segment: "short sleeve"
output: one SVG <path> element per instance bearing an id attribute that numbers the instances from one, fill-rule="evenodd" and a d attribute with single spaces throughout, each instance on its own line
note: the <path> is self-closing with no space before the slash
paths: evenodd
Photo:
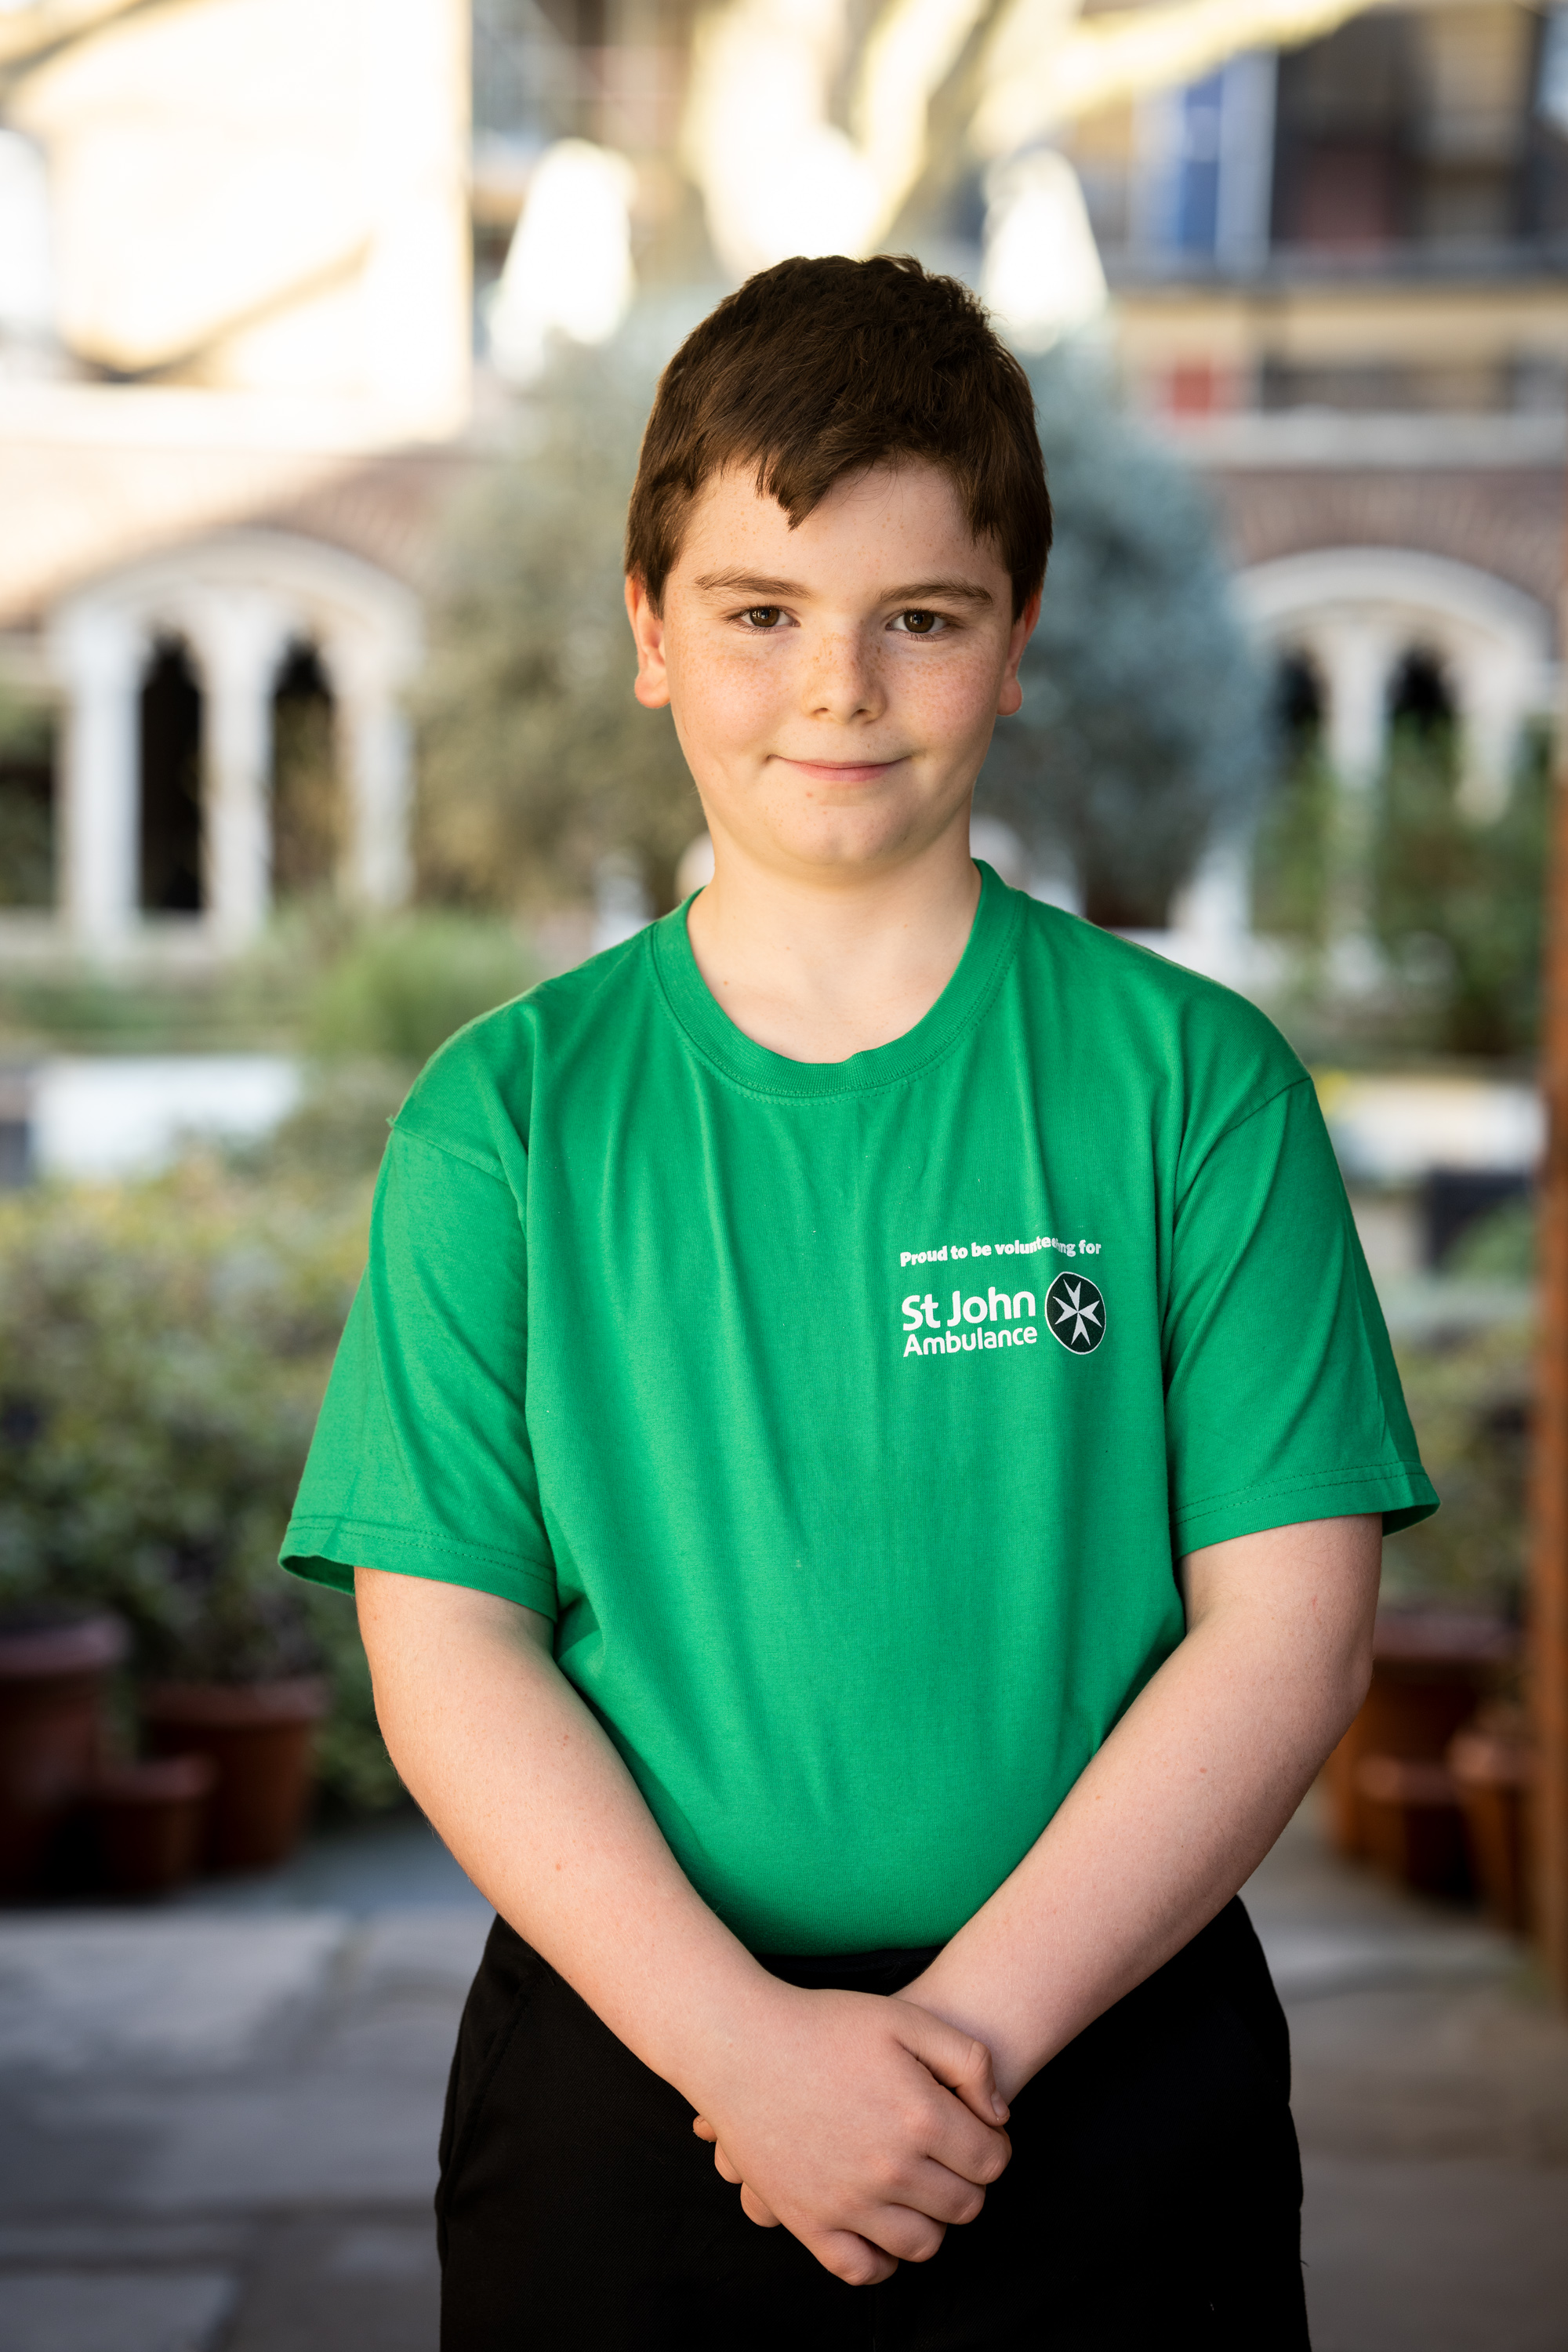
<path id="1" fill-rule="evenodd" d="M 500 1168 L 433 1143 L 395 1126 L 373 1210 L 369 1261 L 339 1349 L 281 1556 L 292 1572 L 350 1591 L 355 1564 L 475 1587 L 555 1617 L 557 1591 L 526 1423 L 527 1281 L 525 1243 L 517 1197 Z"/>
<path id="2" fill-rule="evenodd" d="M 1415 1523 L 1438 1507 L 1420 1463 L 1383 1319 L 1310 1080 L 1287 1087 L 1222 1135 L 1203 1156 L 1176 1203 L 1164 1322 L 1167 1435 L 1173 1541 L 1179 1553 L 1237 1536 L 1313 1518 L 1380 1512 L 1387 1533 Z"/>

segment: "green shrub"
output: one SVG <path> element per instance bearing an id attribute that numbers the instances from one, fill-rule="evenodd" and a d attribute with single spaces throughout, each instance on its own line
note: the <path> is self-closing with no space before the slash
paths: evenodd
<path id="1" fill-rule="evenodd" d="M 1526 1482 L 1532 1342 L 1527 1326 L 1508 1323 L 1484 1331 L 1399 1347 L 1399 1367 L 1422 1455 L 1442 1503 L 1437 1515 L 1391 1541 L 1384 1553 L 1384 1597 L 1395 1601 L 1426 1601 L 1516 1615 L 1522 1604 L 1526 1569 Z"/>
<path id="2" fill-rule="evenodd" d="M 1458 799 L 1458 739 L 1452 724 L 1426 727 L 1405 721 L 1395 728 L 1383 782 L 1373 868 L 1375 921 L 1381 941 L 1398 964 L 1428 967 L 1435 1044 L 1456 1054 L 1521 1056 L 1533 1049 L 1537 1030 L 1544 916 L 1544 872 L 1552 789 L 1551 744 L 1540 730 L 1526 744 L 1511 793 L 1501 813 L 1479 824 L 1468 816 Z"/>
<path id="3" fill-rule="evenodd" d="M 1446 1270 L 1456 1277 L 1529 1284 L 1535 1275 L 1538 1244 L 1536 1202 L 1531 1198 L 1510 1200 L 1466 1227 L 1447 1256 Z"/>
<path id="4" fill-rule="evenodd" d="M 330 1787 L 360 1805 L 395 1798 L 397 1786 L 376 1736 L 351 1611 L 284 1578 L 275 1560 L 330 1364 L 363 1258 L 368 1185 L 363 1175 L 331 1185 L 248 1181 L 214 1159 L 192 1159 L 158 1181 L 96 1189 L 45 1187 L 0 1200 L 0 1608 L 47 1598 L 101 1602 L 119 1612 L 132 1628 L 134 1670 L 142 1676 L 242 1681 L 326 1668 L 337 1700 L 323 1748 Z"/>
<path id="5" fill-rule="evenodd" d="M 503 922 L 447 911 L 425 910 L 366 925 L 325 969 L 311 995 L 304 1026 L 307 1049 L 324 1058 L 354 1057 L 416 1067 L 464 1024 L 521 993 L 537 975 L 517 934 Z"/>

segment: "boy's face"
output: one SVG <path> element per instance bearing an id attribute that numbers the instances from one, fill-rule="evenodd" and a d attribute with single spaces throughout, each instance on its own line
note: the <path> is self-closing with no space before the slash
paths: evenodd
<path id="1" fill-rule="evenodd" d="M 626 601 L 640 658 L 636 694 L 650 709 L 669 703 L 720 852 L 729 844 L 773 870 L 835 879 L 899 865 L 967 825 L 968 800 L 997 718 L 1021 707 L 1017 666 L 1037 614 L 1037 599 L 1014 622 L 1011 581 L 994 548 L 974 539 L 949 478 L 929 464 L 877 467 L 838 485 L 795 530 L 778 502 L 756 492 L 753 468 L 731 470 L 709 481 L 690 514 L 658 614 L 636 580 L 627 581 Z"/>

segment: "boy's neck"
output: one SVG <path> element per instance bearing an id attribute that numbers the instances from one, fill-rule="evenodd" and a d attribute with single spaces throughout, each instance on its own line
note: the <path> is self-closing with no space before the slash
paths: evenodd
<path id="1" fill-rule="evenodd" d="M 968 851 L 968 805 L 959 824 L 907 862 L 857 874 L 785 873 L 760 866 L 737 845 L 715 839 L 716 874 L 690 908 L 688 928 L 692 952 L 705 983 L 727 1017 L 755 1043 L 795 1061 L 829 1064 L 892 1042 L 913 1028 L 942 995 L 967 945 L 980 894 L 980 877 Z"/>

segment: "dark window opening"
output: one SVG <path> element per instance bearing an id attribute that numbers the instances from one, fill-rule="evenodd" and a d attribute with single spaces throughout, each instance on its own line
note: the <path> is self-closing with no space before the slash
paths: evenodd
<path id="1" fill-rule="evenodd" d="M 1394 412 L 1489 414 L 1528 405 L 1561 404 L 1559 382 L 1551 378 L 1539 393 L 1533 389 L 1540 378 L 1516 380 L 1519 373 L 1503 361 L 1458 355 L 1442 363 L 1331 361 L 1300 362 L 1270 357 L 1264 362 L 1259 381 L 1259 404 L 1266 412 L 1277 413 L 1303 408 L 1326 408 L 1354 414 Z"/>
<path id="2" fill-rule="evenodd" d="M 186 647 L 175 640 L 160 644 L 142 683 L 140 700 L 140 908 L 146 913 L 198 913 L 204 908 L 202 796 L 203 698 Z"/>
<path id="3" fill-rule="evenodd" d="M 1405 242 L 1465 254 L 1544 233 L 1562 200 L 1552 131 L 1539 117 L 1532 127 L 1531 85 L 1540 73 L 1530 20 L 1521 10 L 1426 10 L 1368 12 L 1279 58 L 1277 94 L 1273 238 L 1281 247 L 1371 259 Z"/>
<path id="4" fill-rule="evenodd" d="M 1261 812 L 1255 848 L 1253 877 L 1254 922 L 1259 932 L 1320 945 L 1325 936 L 1333 794 L 1324 740 L 1325 698 L 1319 674 L 1304 656 L 1289 653 L 1279 663 L 1274 688 L 1275 780 Z"/>
<path id="5" fill-rule="evenodd" d="M 44 702 L 15 699 L 0 688 L 0 908 L 48 908 L 56 903 L 56 713 Z"/>
<path id="6" fill-rule="evenodd" d="M 330 891 L 336 877 L 343 835 L 342 796 L 336 756 L 336 713 L 331 686 L 316 650 L 306 644 L 291 647 L 277 680 L 272 702 L 273 742 L 271 795 L 272 887 L 279 901 Z"/>
<path id="7" fill-rule="evenodd" d="M 1425 1181 L 1421 1203 L 1425 1261 L 1429 1267 L 1442 1267 L 1456 1244 L 1481 1220 L 1511 1204 L 1529 1201 L 1531 1192 L 1531 1179 L 1522 1172 L 1438 1167 L 1430 1171 Z"/>
<path id="8" fill-rule="evenodd" d="M 1279 69 L 1274 223 L 1275 241 L 1345 252 L 1373 252 L 1406 232 L 1405 172 L 1415 92 L 1409 27 L 1405 20 L 1391 14 L 1356 17 L 1330 36 L 1281 57 Z"/>
<path id="9" fill-rule="evenodd" d="M 1417 646 L 1407 651 L 1392 677 L 1387 698 L 1388 743 L 1382 782 L 1380 821 L 1383 837 L 1384 903 L 1391 909 L 1415 873 L 1436 858 L 1440 863 L 1452 856 L 1460 768 L 1458 716 L 1450 685 L 1440 659 L 1431 649 Z"/>
<path id="10" fill-rule="evenodd" d="M 1389 694 L 1389 716 L 1394 726 L 1427 740 L 1451 728 L 1456 716 L 1453 699 L 1440 659 L 1428 651 L 1418 649 L 1406 653 L 1394 677 Z"/>
<path id="11" fill-rule="evenodd" d="M 1296 758 L 1315 746 L 1322 728 L 1324 710 L 1322 689 L 1315 669 L 1302 655 L 1289 655 L 1279 663 L 1275 689 L 1275 706 L 1278 728 L 1283 740 L 1288 760 Z"/>

